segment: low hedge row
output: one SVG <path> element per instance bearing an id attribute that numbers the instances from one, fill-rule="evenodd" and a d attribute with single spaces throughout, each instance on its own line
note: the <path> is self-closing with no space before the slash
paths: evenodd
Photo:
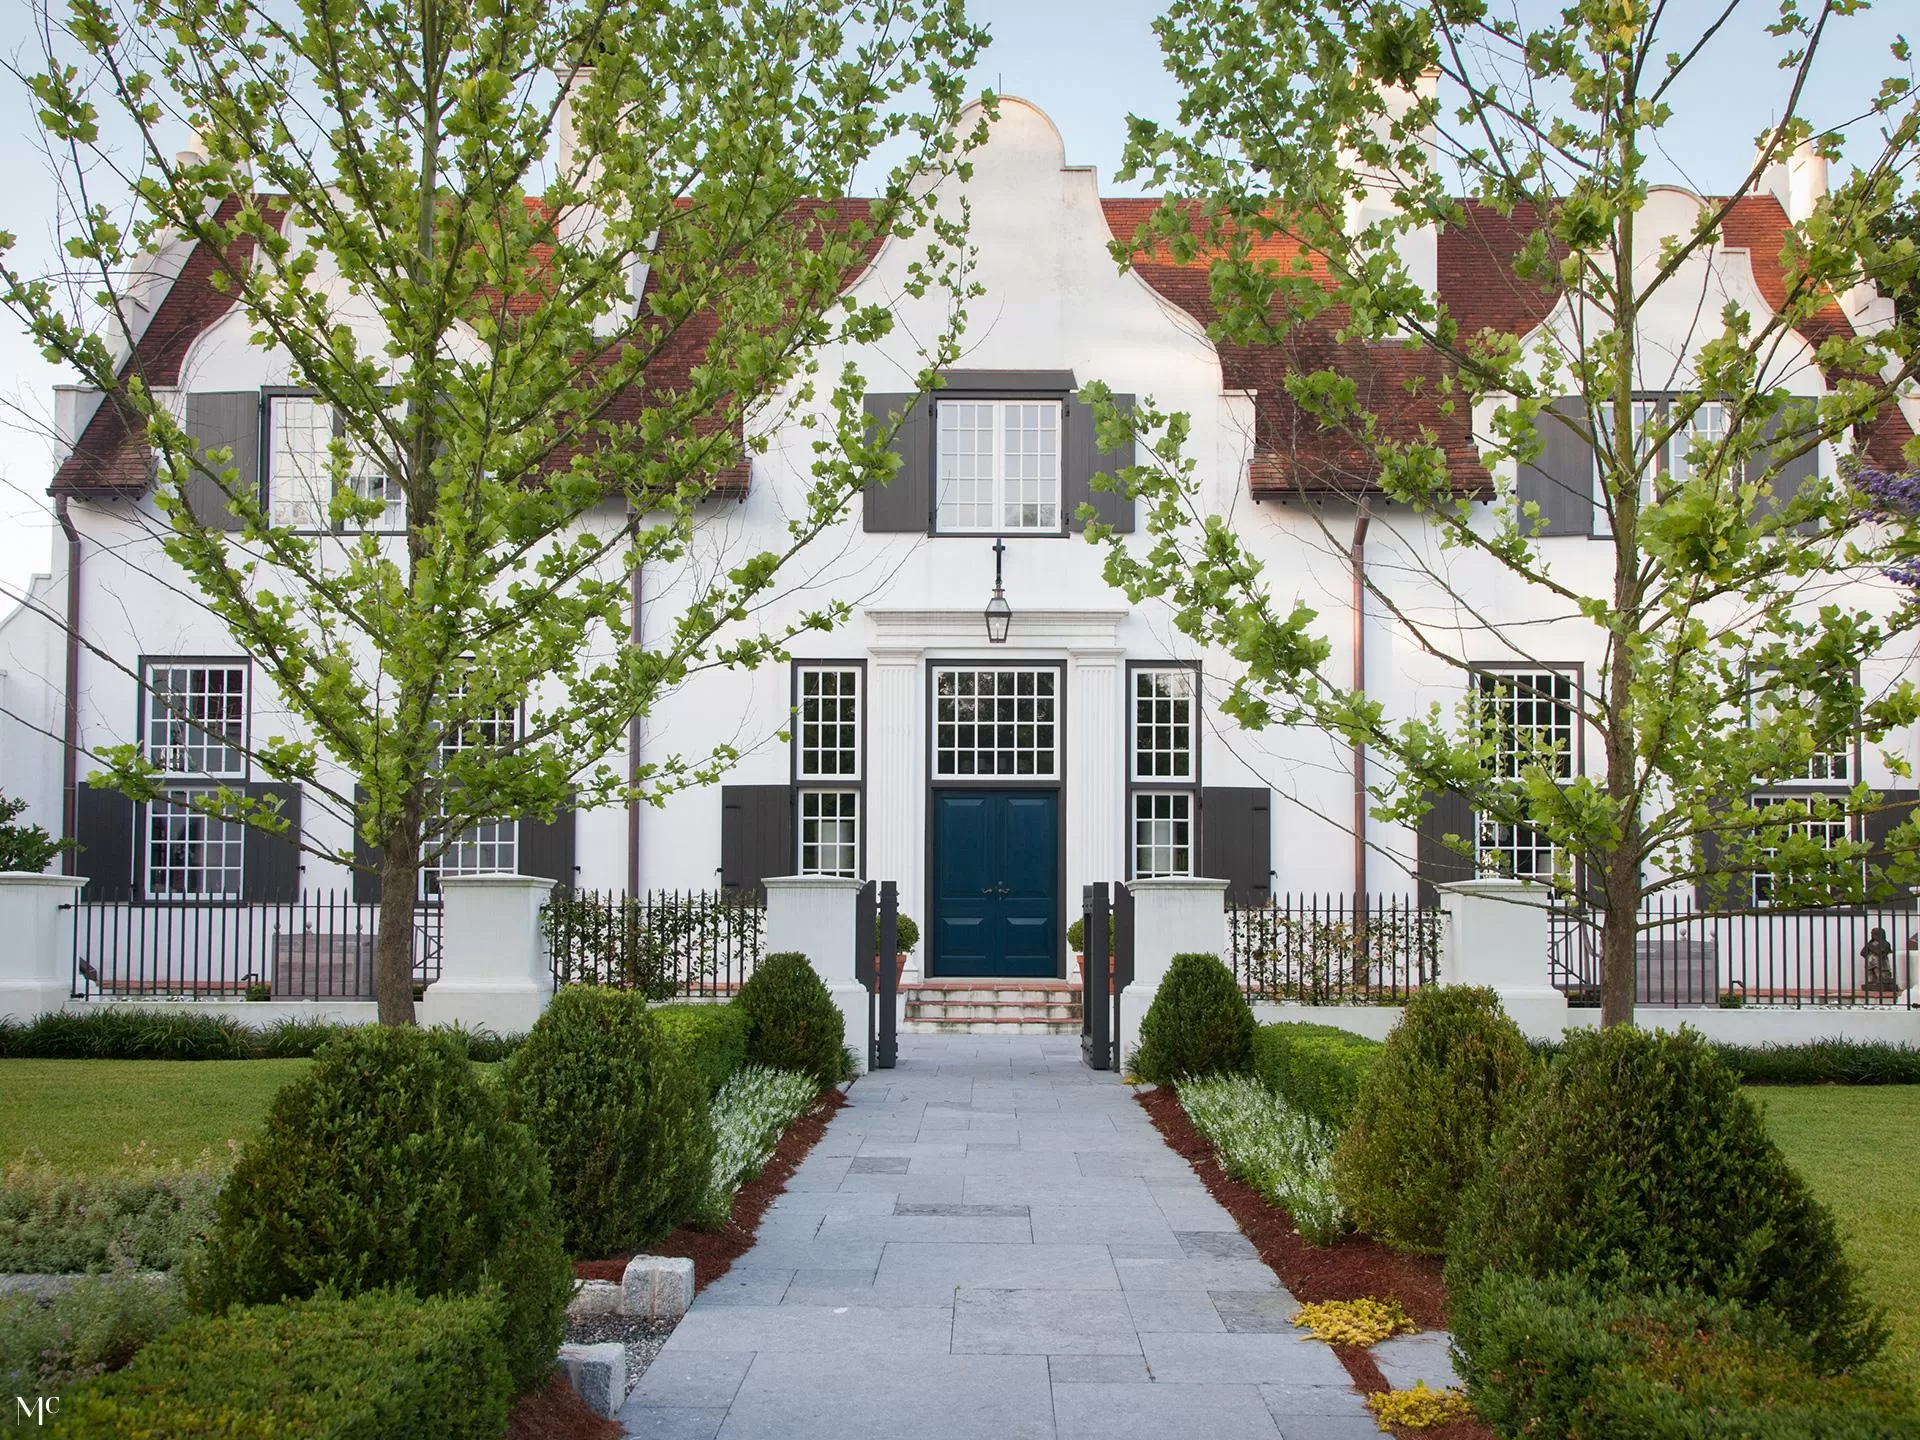
<path id="1" fill-rule="evenodd" d="M 79 1012 L 47 1012 L 26 1023 L 0 1016 L 0 1058 L 194 1061 L 312 1057 L 328 1040 L 364 1027 L 287 1017 L 267 1027 L 251 1027 L 227 1015 L 159 1010 L 106 1002 Z M 484 1028 L 470 1030 L 455 1025 L 445 1029 L 459 1040 L 470 1060 L 488 1062 L 503 1060 L 524 1040 L 524 1036 L 500 1036 Z"/>
<path id="2" fill-rule="evenodd" d="M 1744 1046 L 1720 1042 L 1708 1042 L 1713 1053 L 1742 1083 L 1753 1085 L 1883 1085 L 1920 1084 L 1920 1049 L 1908 1044 L 1832 1037 L 1798 1044 Z M 1564 1052 L 1565 1043 L 1533 1042 L 1532 1049 L 1542 1060 L 1550 1060 Z"/>
<path id="3" fill-rule="evenodd" d="M 650 1012 L 667 1038 L 679 1046 L 712 1095 L 717 1093 L 730 1077 L 747 1062 L 749 1020 L 744 1010 L 732 1004 L 696 1004 L 682 1003 L 655 1007 Z"/>
<path id="4" fill-rule="evenodd" d="M 1343 1130 L 1350 1121 L 1361 1088 L 1384 1049 L 1384 1044 L 1333 1026 L 1305 1023 L 1279 1023 L 1259 1026 L 1254 1039 L 1254 1070 L 1266 1087 L 1302 1113 Z"/>
<path id="5" fill-rule="evenodd" d="M 64 1394 L 53 1433 L 69 1440 L 321 1440 L 497 1440 L 506 1427 L 511 1382 L 502 1343 L 503 1311 L 490 1296 L 416 1300 L 405 1292 L 372 1291 L 346 1300 L 331 1295 L 186 1320 L 150 1344 L 123 1370 L 75 1385 Z"/>

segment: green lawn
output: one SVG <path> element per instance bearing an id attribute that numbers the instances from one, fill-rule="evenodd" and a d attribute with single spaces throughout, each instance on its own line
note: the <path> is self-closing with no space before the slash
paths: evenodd
<path id="1" fill-rule="evenodd" d="M 1832 1209 L 1871 1295 L 1889 1310 L 1895 1330 L 1893 1356 L 1920 1378 L 1920 1086 L 1755 1087 L 1746 1092 L 1764 1107 L 1770 1132 L 1815 1192 Z"/>
<path id="2" fill-rule="evenodd" d="M 58 1167 L 81 1170 L 110 1168 L 122 1159 L 125 1149 L 146 1141 L 149 1155 L 161 1164 L 176 1159 L 190 1163 L 206 1151 L 224 1152 L 228 1139 L 245 1139 L 261 1121 L 273 1093 L 312 1062 L 306 1060 L 170 1061 L 23 1060 L 0 1060 L 0 1164 L 14 1161 L 30 1146 Z"/>

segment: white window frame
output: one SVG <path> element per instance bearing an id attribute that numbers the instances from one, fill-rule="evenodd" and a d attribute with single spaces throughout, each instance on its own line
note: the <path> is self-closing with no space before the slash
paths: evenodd
<path id="1" fill-rule="evenodd" d="M 1601 458 L 1602 452 L 1611 457 L 1614 407 L 1613 402 L 1599 402 L 1594 407 L 1594 455 L 1592 467 L 1593 529 L 1594 536 L 1611 536 L 1611 520 Z M 1633 402 L 1635 446 L 1642 457 L 1653 454 L 1653 449 L 1647 440 L 1650 429 L 1661 422 L 1663 407 L 1661 400 L 1637 400 Z M 1641 470 L 1639 502 L 1643 507 L 1654 503 L 1656 479 L 1663 456 L 1653 455 L 1653 459 Z"/>
<path id="2" fill-rule="evenodd" d="M 251 684 L 250 663 L 244 659 L 156 659 L 142 661 L 143 744 L 147 757 L 168 778 L 245 780 L 249 773 L 247 749 L 250 735 Z M 210 682 L 215 673 L 239 679 L 238 715 L 210 716 L 217 695 Z M 234 690 L 217 691 L 230 711 Z M 208 731 L 237 729 L 223 742 Z M 179 691 L 172 687 L 176 677 L 184 677 L 187 688 Z M 169 697 L 186 696 L 185 707 L 168 703 Z M 216 769 L 206 763 L 217 755 L 224 761 Z M 155 681 L 162 674 L 168 678 L 164 687 Z"/>
<path id="3" fill-rule="evenodd" d="M 1767 778 L 1765 782 L 1769 787 L 1801 785 L 1814 786 L 1851 786 L 1857 773 L 1856 758 L 1858 727 L 1835 750 L 1817 751 L 1810 755 L 1804 772 Z M 1756 712 L 1764 708 L 1764 698 L 1757 685 L 1750 690 L 1749 719 L 1750 729 L 1757 717 Z"/>
<path id="4" fill-rule="evenodd" d="M 861 791 L 854 789 L 810 789 L 800 792 L 800 873 L 856 878 L 859 874 L 861 846 Z M 828 839 L 826 826 L 846 827 Z M 829 802 L 837 813 L 828 815 Z"/>
<path id="5" fill-rule="evenodd" d="M 476 820 L 448 842 L 434 865 L 421 867 L 426 895 L 437 894 L 440 877 L 452 875 L 515 874 L 518 867 L 518 820 L 513 818 L 491 817 Z M 441 736 L 438 748 L 441 761 L 471 745 L 499 746 L 503 739 L 509 744 L 518 733 L 520 718 L 517 708 L 506 708 L 489 718 L 469 719 L 459 733 Z M 484 733 L 477 739 L 469 742 L 468 734 L 476 730 Z"/>
<path id="6" fill-rule="evenodd" d="M 164 797 L 142 805 L 142 899 L 159 902 L 236 901 L 244 897 L 246 825 L 211 815 L 191 807 L 190 798 L 198 787 L 169 789 Z M 189 883 L 170 883 L 176 877 Z"/>
<path id="7" fill-rule="evenodd" d="M 1131 693 L 1129 697 L 1129 745 L 1130 777 L 1135 783 L 1192 784 L 1196 771 L 1196 724 L 1197 700 L 1194 669 L 1184 666 L 1142 667 L 1131 669 Z M 1148 689 L 1170 680 L 1174 682 L 1165 695 Z M 1142 724 L 1142 705 L 1152 706 L 1154 714 Z M 1153 740 L 1148 753 L 1143 756 L 1142 739 Z M 1151 758 L 1154 768 L 1143 767 L 1142 759 Z M 1168 742 L 1164 747 L 1157 743 L 1163 734 Z M 1157 768 L 1163 761 L 1168 768 Z"/>
<path id="8" fill-rule="evenodd" d="M 1062 739 L 1061 712 L 1062 669 L 1048 665 L 944 664 L 933 667 L 930 679 L 932 774 L 938 782 L 1030 782 L 1057 781 L 1060 777 Z M 957 702 L 970 699 L 978 703 L 977 676 L 1016 676 L 1014 694 L 1003 698 L 997 692 L 988 698 L 997 704 L 1004 698 L 1013 701 L 1016 716 L 1011 720 L 960 720 Z M 1013 748 L 1004 750 L 996 743 L 984 752 L 977 743 L 965 752 L 959 748 L 960 727 L 981 725 L 1014 726 Z M 1013 770 L 942 769 L 943 757 L 950 752 L 957 761 L 963 752 L 973 755 L 976 765 L 981 754 L 1010 755 L 1016 764 Z M 1018 676 L 1046 677 L 1047 694 L 1041 695 L 1041 681 L 1034 680 L 1035 719 L 1023 722 L 1018 719 Z M 971 696 L 942 696 L 942 678 L 962 675 L 976 676 L 976 693 Z M 1034 770 L 1018 770 L 1020 726 L 1030 725 L 1036 731 L 1031 751 L 1037 759 Z M 1045 752 L 1051 764 L 1044 772 L 1036 765 L 1040 749 L 1038 732 L 1044 727 L 1049 737 Z M 942 721 L 941 704 L 945 697 L 956 701 L 955 720 Z M 943 745 L 943 727 L 953 726 L 953 745 Z M 1042 721 L 1037 715 L 1043 701 L 1049 717 Z"/>
<path id="9" fill-rule="evenodd" d="M 1130 817 L 1132 870 L 1135 879 L 1193 876 L 1196 849 L 1194 792 L 1188 790 L 1144 789 L 1134 791 Z"/>
<path id="10" fill-rule="evenodd" d="M 267 430 L 267 489 L 270 523 L 308 533 L 332 532 L 331 505 L 333 490 L 331 443 L 339 436 L 335 406 L 311 394 L 270 392 L 266 398 Z M 377 489 L 387 508 L 383 516 L 372 522 L 349 523 L 348 532 L 389 533 L 406 529 L 405 497 L 373 452 L 355 437 L 344 437 L 350 455 L 346 483 L 360 498 L 371 498 Z"/>
<path id="11" fill-rule="evenodd" d="M 1482 668 L 1472 671 L 1474 698 L 1485 724 L 1489 705 L 1495 734 L 1494 778 L 1517 779 L 1523 767 L 1541 761 L 1542 750 L 1521 740 L 1523 734 L 1552 745 L 1556 780 L 1572 780 L 1577 770 L 1581 716 L 1579 671 L 1572 667 L 1549 666 Z M 1475 813 L 1475 871 L 1551 883 L 1561 860 L 1560 848 L 1532 826 Z M 1523 719 L 1521 707 L 1546 706 L 1551 713 L 1543 724 L 1537 713 Z"/>
<path id="12" fill-rule="evenodd" d="M 1064 529 L 1064 405 L 1059 400 L 954 398 L 935 402 L 935 534 L 1063 533 Z M 1050 457 L 1039 447 L 1031 453 L 1043 472 L 1050 458 L 1052 474 L 1010 477 L 1009 438 L 1028 433 L 1025 426 L 1011 427 L 1008 420 L 1033 412 L 1036 440 L 1051 431 L 1053 443 Z M 955 423 L 963 416 L 991 415 L 991 430 L 971 427 L 973 436 L 989 435 L 987 454 L 964 457 L 951 453 L 947 438 L 969 432 Z M 975 495 L 964 501 L 949 498 L 950 486 L 986 486 L 987 522 L 972 514 L 964 524 L 955 512 L 963 505 L 976 510 L 983 502 Z M 986 475 L 950 476 L 949 467 L 963 458 L 986 461 Z M 1011 486 L 1036 486 L 1032 499 L 1012 497 Z"/>
<path id="13" fill-rule="evenodd" d="M 1806 818 L 1783 822 L 1781 828 L 1798 832 L 1818 841 L 1828 850 L 1853 839 L 1851 817 L 1842 815 L 1830 818 Z M 1774 874 L 1757 867 L 1750 875 L 1750 894 L 1754 908 L 1772 908 Z M 1756 811 L 1782 804 L 1805 804 L 1808 797 L 1804 794 L 1756 795 L 1752 802 Z M 1778 853 L 1778 847 L 1759 846 L 1755 854 L 1756 867 Z M 1862 876 L 1864 880 L 1866 862 L 1862 861 Z"/>
<path id="14" fill-rule="evenodd" d="M 1533 827 L 1519 822 L 1506 822 L 1487 815 L 1476 815 L 1475 862 L 1476 873 L 1551 883 L 1558 867 L 1561 849 Z"/>
<path id="15" fill-rule="evenodd" d="M 808 663 L 796 667 L 796 712 L 794 730 L 797 781 L 804 784 L 862 779 L 863 689 L 861 667 L 853 665 Z M 826 733 L 830 727 L 843 733 L 829 737 Z M 829 706 L 838 712 L 829 717 Z"/>

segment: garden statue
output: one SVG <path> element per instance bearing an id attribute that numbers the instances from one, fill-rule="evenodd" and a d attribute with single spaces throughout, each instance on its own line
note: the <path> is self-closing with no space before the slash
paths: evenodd
<path id="1" fill-rule="evenodd" d="M 1892 961 L 1893 949 L 1882 926 L 1871 928 L 1869 939 L 1859 952 L 1867 963 L 1863 989 L 1868 994 L 1890 994 L 1898 991 L 1899 986 L 1893 971 Z"/>

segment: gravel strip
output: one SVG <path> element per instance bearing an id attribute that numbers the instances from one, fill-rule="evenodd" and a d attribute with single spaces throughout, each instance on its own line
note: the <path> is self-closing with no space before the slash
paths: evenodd
<path id="1" fill-rule="evenodd" d="M 625 1348 L 627 1393 L 631 1393 L 675 1328 L 674 1323 L 617 1315 L 601 1315 L 567 1322 L 565 1339 L 569 1343 L 593 1344 L 602 1343 L 621 1343 Z"/>

